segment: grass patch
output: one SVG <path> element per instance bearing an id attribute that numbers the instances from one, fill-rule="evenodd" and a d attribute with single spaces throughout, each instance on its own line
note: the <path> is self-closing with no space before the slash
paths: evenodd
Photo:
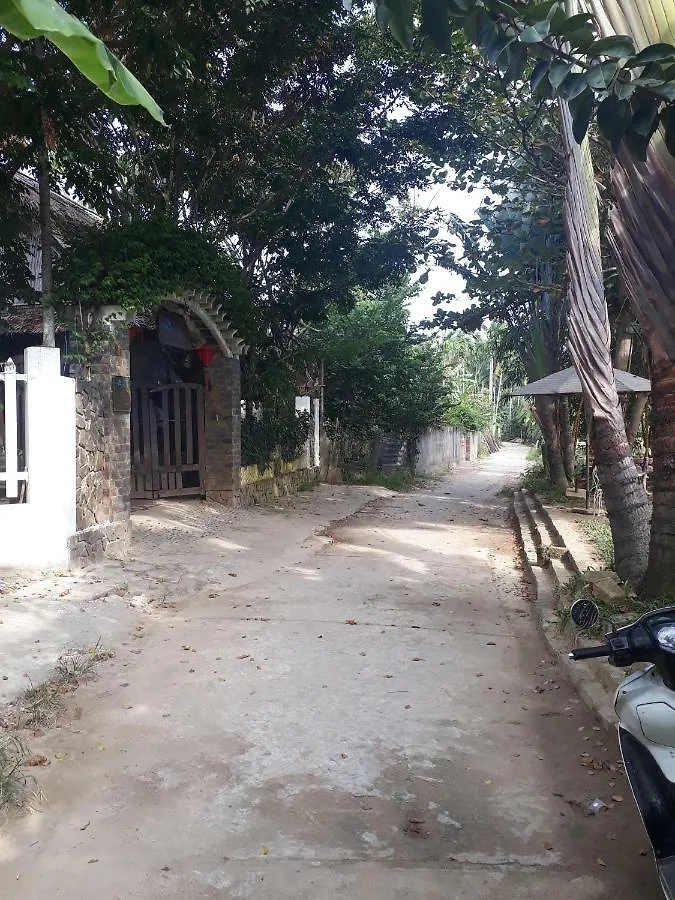
<path id="1" fill-rule="evenodd" d="M 536 462 L 541 463 L 542 457 L 541 449 L 539 445 L 533 445 L 529 447 L 527 452 L 526 459 L 529 462 Z"/>
<path id="2" fill-rule="evenodd" d="M 610 525 L 607 520 L 598 518 L 589 518 L 583 520 L 579 523 L 581 530 L 585 536 L 598 552 L 602 560 L 605 567 L 613 570 L 615 566 L 614 549 Z"/>
<path id="3" fill-rule="evenodd" d="M 312 481 L 303 482 L 297 485 L 297 492 L 313 492 L 316 486 L 316 483 Z"/>
<path id="4" fill-rule="evenodd" d="M 675 598 L 660 598 L 653 600 L 645 600 L 636 596 L 628 584 L 624 584 L 625 600 L 618 605 L 608 605 L 593 595 L 592 585 L 584 580 L 583 576 L 576 574 L 563 587 L 567 600 L 554 612 L 559 621 L 560 632 L 570 634 L 580 634 L 579 629 L 571 622 L 570 609 L 572 602 L 582 596 L 592 597 L 599 610 L 599 619 L 596 626 L 581 633 L 594 638 L 603 636 L 614 627 L 621 627 L 634 621 L 647 613 L 675 604 Z"/>
<path id="5" fill-rule="evenodd" d="M 99 641 L 96 645 L 85 650 L 74 650 L 68 651 L 59 657 L 55 669 L 55 679 L 59 684 L 68 689 L 74 689 L 81 683 L 91 680 L 94 676 L 96 664 L 111 659 L 114 654 L 110 651 L 103 648 Z"/>
<path id="6" fill-rule="evenodd" d="M 392 472 L 384 472 L 374 471 L 354 473 L 355 472 L 345 472 L 343 476 L 345 484 L 379 486 L 397 492 L 410 492 L 416 483 L 416 479 L 408 471 L 400 470 Z"/>
<path id="7" fill-rule="evenodd" d="M 535 493 L 542 498 L 552 502 L 566 502 L 567 498 L 564 490 L 556 488 L 550 481 L 544 470 L 543 464 L 539 463 L 531 466 L 524 473 L 521 481 L 522 487 L 531 493 Z"/>
<path id="8" fill-rule="evenodd" d="M 48 681 L 28 688 L 20 699 L 18 721 L 19 727 L 28 728 L 35 730 L 48 728 L 53 725 L 56 719 L 63 708 L 62 692 L 58 683 L 54 681 Z"/>
<path id="9" fill-rule="evenodd" d="M 28 784 L 28 777 L 21 768 L 28 755 L 28 750 L 22 739 L 17 735 L 12 733 L 0 734 L 0 810 L 14 806 L 22 806 L 26 797 Z"/>

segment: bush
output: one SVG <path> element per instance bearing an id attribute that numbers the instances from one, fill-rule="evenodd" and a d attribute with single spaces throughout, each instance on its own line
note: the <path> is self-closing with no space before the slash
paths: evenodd
<path id="1" fill-rule="evenodd" d="M 304 412 L 298 413 L 291 407 L 280 409 L 264 409 L 259 417 L 254 415 L 243 418 L 241 425 L 241 456 L 242 466 L 257 465 L 261 473 L 278 459 L 285 462 L 290 462 L 298 458 L 302 452 L 309 433 L 310 423 L 310 415 Z"/>
<path id="2" fill-rule="evenodd" d="M 444 416 L 445 423 L 450 426 L 458 428 L 466 432 L 474 432 L 481 431 L 489 425 L 490 421 L 490 415 L 485 405 L 470 399 L 464 399 L 451 406 Z"/>

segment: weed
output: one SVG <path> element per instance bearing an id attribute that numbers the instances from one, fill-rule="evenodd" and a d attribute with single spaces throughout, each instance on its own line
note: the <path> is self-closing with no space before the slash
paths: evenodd
<path id="1" fill-rule="evenodd" d="M 297 492 L 311 492 L 316 488 L 316 483 L 311 481 L 303 482 L 297 485 Z"/>
<path id="2" fill-rule="evenodd" d="M 96 664 L 112 658 L 114 654 L 110 651 L 103 648 L 99 640 L 94 646 L 84 650 L 70 650 L 60 656 L 55 667 L 56 680 L 66 688 L 75 688 L 81 683 L 91 680 L 94 676 Z"/>
<path id="3" fill-rule="evenodd" d="M 614 548 L 610 525 L 606 519 L 600 518 L 589 518 L 580 522 L 581 530 L 589 541 L 596 549 L 600 555 L 606 568 L 613 570 L 615 565 L 614 554 Z"/>
<path id="4" fill-rule="evenodd" d="M 28 778 L 21 768 L 28 755 L 28 751 L 25 744 L 17 734 L 0 734 L 0 811 L 10 806 L 21 806 L 25 799 L 28 782 Z"/>
<path id="5" fill-rule="evenodd" d="M 551 483 L 545 472 L 542 464 L 536 464 L 531 466 L 524 472 L 521 482 L 523 488 L 549 501 L 557 502 L 566 501 L 566 493 Z"/>
<path id="6" fill-rule="evenodd" d="M 54 722 L 63 707 L 63 703 L 58 684 L 53 681 L 47 681 L 27 689 L 21 698 L 19 705 L 19 722 L 21 726 L 33 729 L 42 729 L 50 727 Z"/>
<path id="7" fill-rule="evenodd" d="M 352 472 L 344 472 L 344 484 L 369 485 L 379 486 L 398 492 L 407 492 L 411 490 L 415 484 L 415 480 L 409 471 L 398 471 L 388 472 L 373 471 L 356 473 Z"/>
<path id="8" fill-rule="evenodd" d="M 527 452 L 526 459 L 529 462 L 536 462 L 541 463 L 542 457 L 541 449 L 539 445 L 534 445 L 529 448 Z"/>

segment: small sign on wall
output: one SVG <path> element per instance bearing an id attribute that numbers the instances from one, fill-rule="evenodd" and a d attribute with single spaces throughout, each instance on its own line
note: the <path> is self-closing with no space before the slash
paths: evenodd
<path id="1" fill-rule="evenodd" d="M 119 375 L 112 378 L 112 401 L 113 413 L 128 414 L 131 410 L 131 401 L 130 380 L 128 377 Z"/>

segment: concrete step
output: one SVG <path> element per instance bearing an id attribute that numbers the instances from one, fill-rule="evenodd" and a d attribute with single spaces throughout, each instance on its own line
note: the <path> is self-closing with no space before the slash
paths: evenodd
<path id="1" fill-rule="evenodd" d="M 534 568 L 539 566 L 537 547 L 534 541 L 534 536 L 524 499 L 521 491 L 517 490 L 513 496 L 513 504 L 514 520 L 516 528 L 516 538 L 520 548 L 525 568 L 530 577 L 534 577 Z"/>

